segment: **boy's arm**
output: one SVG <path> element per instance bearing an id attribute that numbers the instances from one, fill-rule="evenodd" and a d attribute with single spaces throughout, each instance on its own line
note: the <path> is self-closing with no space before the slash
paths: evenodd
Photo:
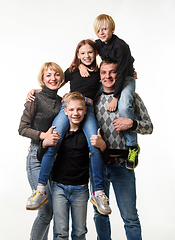
<path id="1" fill-rule="evenodd" d="M 99 127 L 97 134 L 98 135 L 92 135 L 90 139 L 91 141 L 92 146 L 94 146 L 98 148 L 100 148 L 101 151 L 104 152 L 106 151 L 106 144 L 102 137 L 100 132 L 100 128 Z"/>

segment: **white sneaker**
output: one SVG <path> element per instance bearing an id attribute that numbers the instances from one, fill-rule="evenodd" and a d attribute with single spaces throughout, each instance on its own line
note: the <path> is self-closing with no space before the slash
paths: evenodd
<path id="1" fill-rule="evenodd" d="M 110 213 L 112 212 L 110 207 L 108 203 L 109 201 L 107 197 L 103 191 L 101 191 L 101 193 L 100 191 L 96 197 L 94 194 L 92 195 L 90 200 L 92 204 L 96 206 L 99 213 L 103 214 L 104 215 L 112 214 Z"/>
<path id="2" fill-rule="evenodd" d="M 48 200 L 46 192 L 45 191 L 42 195 L 39 190 L 33 190 L 32 194 L 28 199 L 26 207 L 27 210 L 36 210 L 40 208 L 40 207 L 48 202 Z"/>

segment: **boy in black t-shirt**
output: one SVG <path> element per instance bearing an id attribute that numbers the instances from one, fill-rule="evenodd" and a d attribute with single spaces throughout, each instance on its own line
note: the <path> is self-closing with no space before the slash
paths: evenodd
<path id="1" fill-rule="evenodd" d="M 85 97 L 81 94 L 77 92 L 73 92 L 68 94 L 65 98 L 65 113 L 68 117 L 70 124 L 70 128 L 66 133 L 63 139 L 58 153 L 59 157 L 55 162 L 53 169 L 53 173 L 52 177 L 53 183 L 52 200 L 53 204 L 54 226 L 54 237 L 57 238 L 58 236 L 62 238 L 66 238 L 69 234 L 69 209 L 71 209 L 72 225 L 72 232 L 71 236 L 77 238 L 81 236 L 81 239 L 85 239 L 85 235 L 87 232 L 86 224 L 87 208 L 87 202 L 89 198 L 88 182 L 89 176 L 89 151 L 87 141 L 85 136 L 81 128 L 81 123 L 83 120 L 86 113 Z M 40 146 L 38 150 L 38 157 L 40 161 L 47 147 L 54 143 L 53 146 L 58 142 L 50 136 L 42 142 L 42 147 Z M 107 204 L 108 206 L 107 199 L 105 199 Z"/>

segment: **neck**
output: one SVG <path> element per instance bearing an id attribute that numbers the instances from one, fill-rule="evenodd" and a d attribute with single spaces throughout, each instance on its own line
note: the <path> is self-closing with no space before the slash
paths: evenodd
<path id="1" fill-rule="evenodd" d="M 105 88 L 103 85 L 103 92 L 108 93 L 114 92 L 115 87 L 114 89 L 114 87 L 109 88 Z"/>
<path id="2" fill-rule="evenodd" d="M 69 131 L 74 131 L 74 132 L 78 130 L 80 128 L 80 124 L 76 124 L 70 123 L 70 127 Z"/>

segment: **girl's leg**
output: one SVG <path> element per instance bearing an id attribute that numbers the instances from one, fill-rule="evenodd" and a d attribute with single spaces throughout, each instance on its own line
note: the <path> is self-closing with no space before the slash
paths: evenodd
<path id="1" fill-rule="evenodd" d="M 46 188 L 48 198 L 49 202 L 41 207 L 38 211 L 38 213 L 32 227 L 31 232 L 30 240 L 47 240 L 48 238 L 48 233 L 50 222 L 52 218 L 52 202 L 50 186 L 50 181 L 49 181 Z M 27 159 L 27 173 L 29 182 L 32 189 L 36 189 L 37 188 L 38 178 L 41 164 L 36 157 L 38 146 L 39 145 L 31 144 L 29 151 L 29 153 Z"/>
<path id="2" fill-rule="evenodd" d="M 57 132 L 58 132 L 61 138 L 58 142 L 56 146 L 49 147 L 45 154 L 44 154 L 41 165 L 41 168 L 38 181 L 40 183 L 46 185 L 49 176 L 55 159 L 55 157 L 58 151 L 62 140 L 69 126 L 69 121 L 67 117 L 64 112 L 64 108 L 65 106 L 63 102 L 62 108 L 57 116 L 54 120 L 52 124 L 52 126 L 56 126 L 57 127 L 53 130 Z"/>
<path id="3" fill-rule="evenodd" d="M 119 109 L 119 116 L 122 117 L 129 118 L 134 120 L 135 118 L 135 116 L 133 106 L 133 101 L 135 90 L 135 79 L 132 77 L 126 77 L 123 90 L 122 90 L 118 105 Z M 135 133 L 131 130 L 126 130 L 123 132 L 125 137 L 127 147 L 128 146 L 135 146 L 137 143 L 137 134 Z"/>
<path id="4" fill-rule="evenodd" d="M 93 135 L 97 135 L 97 131 L 99 127 L 96 119 L 94 114 L 94 110 L 93 106 L 89 103 L 87 103 L 87 112 L 85 117 L 83 121 L 83 131 L 86 137 L 88 144 L 89 149 L 91 154 L 91 163 L 92 171 L 94 186 L 94 191 L 101 190 L 104 188 L 103 185 L 103 157 L 101 152 L 99 148 L 97 148 L 91 145 L 90 137 Z"/>
<path id="5" fill-rule="evenodd" d="M 104 192 L 103 177 L 103 157 L 101 152 L 100 149 L 95 147 L 91 145 L 90 137 L 93 135 L 97 135 L 98 125 L 97 121 L 94 114 L 94 110 L 93 106 L 89 103 L 87 103 L 87 112 L 85 118 L 83 122 L 83 130 L 86 137 L 91 154 L 91 160 L 92 176 L 94 187 L 94 191 L 95 191 L 91 198 L 91 202 L 96 206 L 99 212 L 106 215 L 111 213 L 111 210 L 108 203 L 108 200 Z"/>

